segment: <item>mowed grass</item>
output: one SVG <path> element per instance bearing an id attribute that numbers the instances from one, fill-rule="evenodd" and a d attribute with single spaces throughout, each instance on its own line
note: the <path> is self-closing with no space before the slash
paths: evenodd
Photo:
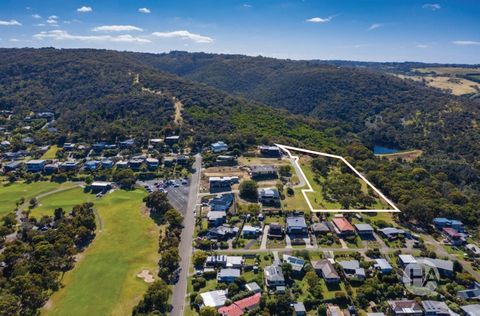
<path id="1" fill-rule="evenodd" d="M 97 230 L 97 236 L 89 247 L 82 253 L 81 258 L 73 270 L 66 273 L 62 281 L 65 287 L 53 294 L 42 314 L 47 315 L 127 315 L 131 314 L 132 309 L 142 297 L 148 286 L 144 281 L 135 276 L 143 269 L 149 269 L 155 276 L 157 271 L 158 249 L 158 227 L 149 216 L 142 211 L 143 205 L 142 200 L 146 193 L 140 190 L 128 191 L 118 190 L 94 202 L 102 221 L 104 228 Z"/>
<path id="2" fill-rule="evenodd" d="M 41 159 L 52 159 L 56 158 L 56 154 L 58 150 L 58 146 L 56 145 L 51 145 L 48 150 L 42 155 Z"/>
<path id="3" fill-rule="evenodd" d="M 38 219 L 44 216 L 52 216 L 56 208 L 62 208 L 65 212 L 69 212 L 74 206 L 87 202 L 95 202 L 96 199 L 94 194 L 90 193 L 84 193 L 83 188 L 79 187 L 73 187 L 60 192 L 49 195 L 43 197 L 38 200 L 39 206 L 35 208 L 31 211 L 31 216 L 35 217 Z"/>
<path id="4" fill-rule="evenodd" d="M 68 187 L 73 185 L 67 182 L 62 184 L 51 182 L 34 182 L 29 184 L 22 182 L 17 183 L 9 184 L 0 184 L 0 217 L 2 217 L 15 209 L 17 200 L 18 202 L 22 197 L 25 198 L 26 204 L 32 198 L 44 193 L 54 190 Z"/>

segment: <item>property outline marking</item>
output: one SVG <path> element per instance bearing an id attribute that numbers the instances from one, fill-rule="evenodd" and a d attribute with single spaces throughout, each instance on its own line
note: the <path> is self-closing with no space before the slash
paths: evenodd
<path id="1" fill-rule="evenodd" d="M 314 151 L 286 145 L 274 144 L 288 154 L 289 158 L 291 158 L 300 172 L 305 181 L 307 185 L 308 189 L 302 189 L 301 191 L 309 207 L 311 212 L 362 212 L 401 212 L 395 204 L 389 199 L 367 179 L 347 161 L 344 157 L 321 152 Z M 298 161 L 300 156 L 294 156 L 289 150 L 295 151 L 322 156 L 341 160 L 343 162 L 359 177 L 371 188 L 372 188 L 377 195 L 394 209 L 379 209 L 375 210 L 365 209 L 347 209 L 349 210 L 341 209 L 314 209 L 307 195 L 308 192 L 315 192 L 312 187 L 309 181 L 305 175 Z"/>

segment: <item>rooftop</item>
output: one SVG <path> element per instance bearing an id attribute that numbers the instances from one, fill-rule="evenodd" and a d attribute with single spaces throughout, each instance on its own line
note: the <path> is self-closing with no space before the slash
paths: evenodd
<path id="1" fill-rule="evenodd" d="M 207 292 L 200 294 L 203 300 L 203 304 L 206 306 L 213 307 L 220 307 L 224 305 L 226 300 L 227 300 L 226 294 L 227 292 L 223 290 L 217 290 L 213 291 Z"/>

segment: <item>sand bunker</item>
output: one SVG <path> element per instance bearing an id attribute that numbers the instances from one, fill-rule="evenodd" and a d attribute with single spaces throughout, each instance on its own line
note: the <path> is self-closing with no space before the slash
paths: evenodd
<path id="1" fill-rule="evenodd" d="M 136 276 L 142 279 L 147 283 L 153 283 L 155 280 L 153 276 L 149 270 L 143 270 Z"/>

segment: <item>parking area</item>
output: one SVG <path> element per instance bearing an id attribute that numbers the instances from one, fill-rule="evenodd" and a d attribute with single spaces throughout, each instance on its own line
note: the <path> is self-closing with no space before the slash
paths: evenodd
<path id="1" fill-rule="evenodd" d="M 162 191 L 167 193 L 167 196 L 172 206 L 184 215 L 185 215 L 187 209 L 190 184 L 190 179 L 175 179 L 164 181 L 158 180 L 138 181 L 137 184 L 143 187 L 150 193 L 156 191 Z"/>

